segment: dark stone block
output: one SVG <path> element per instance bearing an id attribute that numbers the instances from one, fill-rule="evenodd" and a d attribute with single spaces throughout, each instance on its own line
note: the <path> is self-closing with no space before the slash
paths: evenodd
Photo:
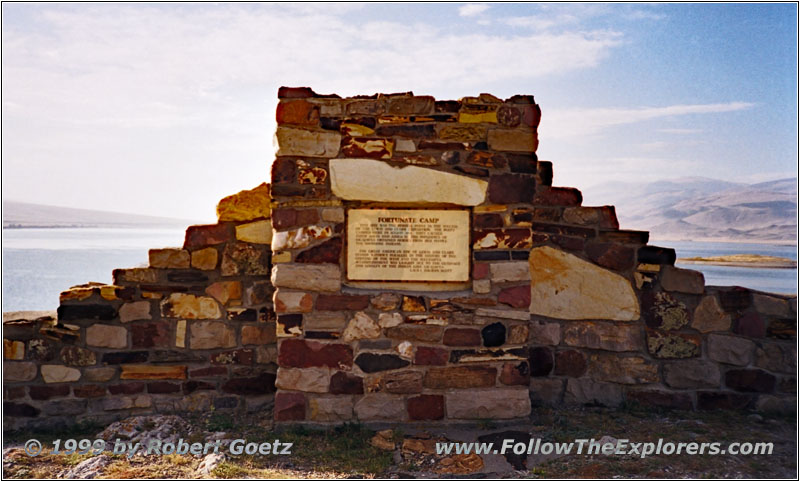
<path id="1" fill-rule="evenodd" d="M 484 168 L 472 166 L 456 166 L 454 169 L 459 172 L 469 175 L 484 178 L 489 176 L 489 171 Z"/>
<path id="2" fill-rule="evenodd" d="M 362 117 L 355 117 L 352 116 L 345 118 L 343 122 L 349 124 L 355 124 L 364 126 L 373 129 L 376 127 L 377 123 L 376 119 L 373 117 L 364 116 Z"/>
<path id="3" fill-rule="evenodd" d="M 552 162 L 548 161 L 538 161 L 537 166 L 537 170 L 539 179 L 542 186 L 552 186 L 553 172 Z"/>
<path id="4" fill-rule="evenodd" d="M 767 336 L 774 338 L 788 340 L 794 340 L 796 337 L 796 333 L 797 319 L 780 319 L 778 320 L 771 320 L 767 329 Z"/>
<path id="5" fill-rule="evenodd" d="M 273 393 L 276 391 L 275 384 L 276 374 L 266 372 L 254 377 L 240 378 L 236 378 L 226 381 L 222 386 L 222 391 L 239 395 L 259 395 Z"/>
<path id="6" fill-rule="evenodd" d="M 131 394 L 135 394 L 144 392 L 145 388 L 145 384 L 137 382 L 129 382 L 127 383 L 122 383 L 108 386 L 109 393 L 113 395 L 123 394 L 127 395 Z"/>
<path id="7" fill-rule="evenodd" d="M 407 408 L 410 420 L 440 420 L 444 418 L 444 397 L 441 395 L 429 395 L 419 395 L 409 398 L 407 404 Z"/>
<path id="8" fill-rule="evenodd" d="M 729 392 L 713 392 L 701 391 L 697 393 L 697 408 L 700 410 L 741 410 L 746 408 L 752 404 L 754 400 L 754 396 L 745 394 Z"/>
<path id="9" fill-rule="evenodd" d="M 496 214 L 474 214 L 473 229 L 488 228 L 502 228 L 504 223 L 503 222 L 503 218 L 500 214 Z"/>
<path id="10" fill-rule="evenodd" d="M 112 352 L 104 353 L 102 359 L 102 363 L 112 365 L 132 363 L 140 363 L 148 361 L 148 351 L 138 351 L 136 352 Z"/>
<path id="11" fill-rule="evenodd" d="M 313 339 L 332 340 L 340 338 L 341 334 L 337 332 L 319 331 L 305 331 L 304 335 L 306 339 Z"/>
<path id="12" fill-rule="evenodd" d="M 364 394 L 363 383 L 363 378 L 344 372 L 338 371 L 331 376 L 329 390 L 331 394 Z"/>
<path id="13" fill-rule="evenodd" d="M 238 321 L 259 321 L 259 312 L 254 309 L 247 309 L 239 310 L 229 309 L 227 315 L 227 320 Z"/>
<path id="14" fill-rule="evenodd" d="M 56 385 L 54 386 L 29 386 L 29 392 L 30 398 L 34 400 L 48 400 L 51 398 L 68 396 L 70 392 L 70 387 L 67 385 Z"/>
<path id="15" fill-rule="evenodd" d="M 574 188 L 554 187 L 549 186 L 539 190 L 533 198 L 533 204 L 537 205 L 552 206 L 580 206 L 582 202 L 582 195 L 580 191 Z M 544 175 L 542 171 L 545 162 L 539 161 L 540 172 L 539 173 L 540 177 Z M 541 181 L 544 185 L 544 180 Z"/>
<path id="16" fill-rule="evenodd" d="M 509 251 L 473 251 L 473 257 L 475 261 L 488 261 L 509 260 L 510 256 Z"/>
<path id="17" fill-rule="evenodd" d="M 548 348 L 544 347 L 536 347 L 530 349 L 528 358 L 530 363 L 530 368 L 531 376 L 536 377 L 543 377 L 549 375 L 553 368 L 554 364 L 552 351 Z"/>
<path id="18" fill-rule="evenodd" d="M 196 391 L 201 390 L 216 390 L 215 384 L 204 381 L 200 381 L 192 380 L 183 383 L 182 388 L 184 394 L 190 394 Z"/>
<path id="19" fill-rule="evenodd" d="M 503 204 L 530 202 L 534 195 L 536 188 L 536 182 L 534 177 L 521 174 L 503 174 L 490 177 L 489 182 L 488 193 L 489 199 L 492 203 Z"/>
<path id="20" fill-rule="evenodd" d="M 647 245 L 649 246 L 643 246 L 638 249 L 637 255 L 638 263 L 643 263 L 665 265 L 674 265 L 676 258 L 676 254 L 674 249 Z"/>
<path id="21" fill-rule="evenodd" d="M 596 236 L 597 232 L 594 228 L 579 227 L 547 223 L 535 222 L 531 224 L 531 229 L 536 233 L 545 233 L 559 235 L 582 237 L 588 239 Z"/>
<path id="22" fill-rule="evenodd" d="M 183 351 L 171 350 L 158 350 L 154 351 L 149 351 L 149 362 L 154 363 L 174 363 L 178 362 L 187 363 L 204 362 L 206 358 L 203 356 L 188 350 Z"/>
<path id="23" fill-rule="evenodd" d="M 718 294 L 721 306 L 725 311 L 732 312 L 741 311 L 747 309 L 752 304 L 752 292 L 746 288 L 735 286 L 737 287 L 728 288 L 720 290 Z"/>
<path id="24" fill-rule="evenodd" d="M 168 324 L 163 322 L 156 322 L 154 323 L 139 323 L 131 325 L 131 332 L 132 348 L 138 348 L 167 347 L 171 345 L 172 339 L 169 330 Z"/>
<path id="25" fill-rule="evenodd" d="M 354 362 L 366 373 L 373 373 L 381 371 L 391 370 L 405 367 L 411 364 L 409 361 L 403 359 L 396 355 L 390 354 L 364 353 L 357 356 Z"/>
<path id="26" fill-rule="evenodd" d="M 519 173 L 534 174 L 537 172 L 538 164 L 537 157 L 534 153 L 526 154 L 513 154 L 507 153 L 506 157 L 509 167 L 512 172 Z"/>
<path id="27" fill-rule="evenodd" d="M 529 259 L 530 251 L 512 251 L 511 254 L 511 259 L 514 260 L 527 260 Z"/>
<path id="28" fill-rule="evenodd" d="M 81 398 L 95 398 L 102 397 L 106 395 L 106 391 L 105 387 L 98 385 L 86 385 L 82 386 L 77 386 L 73 388 L 73 393 L 76 397 Z"/>
<path id="29" fill-rule="evenodd" d="M 481 334 L 483 341 L 483 345 L 487 347 L 494 347 L 503 345 L 505 343 L 506 335 L 506 329 L 504 324 L 497 322 L 486 326 L 481 330 Z"/>
<path id="30" fill-rule="evenodd" d="M 316 310 L 327 311 L 354 310 L 361 310 L 366 309 L 369 305 L 369 295 L 337 295 L 321 294 L 317 297 L 316 306 Z"/>
<path id="31" fill-rule="evenodd" d="M 296 160 L 292 158 L 278 157 L 273 161 L 271 168 L 271 179 L 272 187 L 274 188 L 276 184 L 294 183 L 296 180 Z"/>
<path id="32" fill-rule="evenodd" d="M 449 346 L 479 346 L 481 343 L 481 334 L 477 329 L 463 328 L 448 328 L 444 333 L 443 340 L 443 344 Z"/>
<path id="33" fill-rule="evenodd" d="M 604 242 L 624 244 L 630 244 L 645 245 L 649 240 L 649 231 L 627 230 L 609 230 L 599 229 L 598 241 Z"/>
<path id="34" fill-rule="evenodd" d="M 454 151 L 464 150 L 466 147 L 464 143 L 454 142 L 449 142 L 429 141 L 424 139 L 420 140 L 417 146 L 419 150 L 424 150 L 428 149 L 433 150 L 440 150 L 447 151 L 456 150 Z"/>
<path id="35" fill-rule="evenodd" d="M 766 334 L 766 329 L 764 321 L 760 315 L 751 311 L 739 318 L 736 324 L 736 333 L 752 338 L 763 338 Z"/>
<path id="36" fill-rule="evenodd" d="M 626 271 L 634 266 L 636 254 L 634 248 L 622 246 L 618 244 L 602 243 L 591 243 L 586 246 L 586 252 L 590 259 L 600 266 L 619 271 Z"/>
<path id="37" fill-rule="evenodd" d="M 728 371 L 725 375 L 725 380 L 726 386 L 738 391 L 766 393 L 773 393 L 776 383 L 776 377 L 768 372 L 757 369 L 734 369 Z"/>
<path id="38" fill-rule="evenodd" d="M 278 91 L 278 99 L 297 99 L 319 97 L 311 88 L 307 87 L 291 87 L 281 86 Z"/>
<path id="39" fill-rule="evenodd" d="M 194 271 L 171 271 L 167 273 L 167 279 L 169 282 L 188 283 L 197 283 L 204 282 L 208 281 L 208 276 L 200 272 Z"/>
<path id="40" fill-rule="evenodd" d="M 515 444 L 521 443 L 527 447 L 531 439 L 530 433 L 510 430 L 491 434 L 482 435 L 477 438 L 479 443 L 490 443 L 497 447 L 502 447 L 505 440 L 513 440 Z M 526 470 L 527 453 L 519 454 L 515 454 L 512 450 L 508 450 L 503 456 L 512 467 L 517 470 Z"/>
<path id="41" fill-rule="evenodd" d="M 82 305 L 60 305 L 57 310 L 59 322 L 85 319 L 106 320 L 110 320 L 116 317 L 117 313 L 116 309 L 112 306 L 107 304 L 86 304 Z"/>
<path id="42" fill-rule="evenodd" d="M 3 402 L 3 415 L 7 417 L 24 417 L 29 418 L 36 417 L 40 414 L 40 410 L 28 404 L 8 402 Z"/>
<path id="43" fill-rule="evenodd" d="M 522 116 L 519 110 L 512 106 L 508 105 L 503 105 L 498 108 L 497 113 L 498 124 L 508 127 L 516 127 L 521 123 Z"/>
<path id="44" fill-rule="evenodd" d="M 302 263 L 326 263 L 339 264 L 343 244 L 342 239 L 337 237 L 299 253 L 295 259 L 295 262 Z"/>
<path id="45" fill-rule="evenodd" d="M 442 113 L 454 113 L 459 111 L 461 106 L 461 102 L 453 100 L 451 101 L 435 101 L 435 112 Z"/>
<path id="46" fill-rule="evenodd" d="M 320 128 L 327 130 L 339 131 L 342 123 L 342 119 L 327 117 L 320 117 Z"/>
<path id="47" fill-rule="evenodd" d="M 156 382 L 151 382 L 147 383 L 147 389 L 148 393 L 154 394 L 175 393 L 181 391 L 181 385 L 177 383 L 173 383 L 167 382 L 160 381 Z"/>
<path id="48" fill-rule="evenodd" d="M 555 360 L 555 370 L 554 374 L 560 376 L 565 376 L 575 378 L 579 378 L 586 372 L 587 366 L 586 357 L 580 351 L 574 350 L 564 350 L 556 353 Z"/>
<path id="49" fill-rule="evenodd" d="M 443 152 L 441 158 L 443 162 L 449 165 L 455 165 L 461 162 L 461 151 L 450 150 L 452 151 L 447 151 Z"/>
<path id="50" fill-rule="evenodd" d="M 498 169 L 502 169 L 507 166 L 508 162 L 504 154 L 484 151 L 479 151 L 475 150 L 468 154 L 466 162 L 470 164 L 486 168 Z"/>
<path id="51" fill-rule="evenodd" d="M 192 378 L 217 377 L 226 377 L 228 374 L 228 369 L 224 367 L 215 367 L 211 366 L 213 367 L 209 367 L 194 369 L 189 372 L 189 376 Z"/>

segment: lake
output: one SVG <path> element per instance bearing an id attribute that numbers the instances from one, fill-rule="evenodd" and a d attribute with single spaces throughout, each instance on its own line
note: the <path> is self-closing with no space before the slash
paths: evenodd
<path id="1" fill-rule="evenodd" d="M 152 229 L 70 228 L 46 229 L 2 229 L 2 311 L 56 309 L 59 293 L 71 286 L 92 281 L 110 283 L 112 269 L 145 266 L 148 260 L 148 249 L 183 245 L 184 227 Z M 687 265 L 683 267 L 703 271 L 708 285 L 737 285 L 764 291 L 797 294 L 797 269 L 762 269 L 697 265 Z M 676 248 L 678 257 L 707 256 L 746 253 L 779 256 L 797 260 L 796 247 L 759 244 L 658 241 L 654 239 L 651 244 Z"/>

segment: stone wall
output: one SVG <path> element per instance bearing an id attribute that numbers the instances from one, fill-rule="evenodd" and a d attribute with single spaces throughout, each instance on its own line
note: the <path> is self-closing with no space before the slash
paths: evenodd
<path id="1" fill-rule="evenodd" d="M 113 286 L 94 283 L 74 287 L 62 293 L 56 317 L 44 316 L 37 319 L 4 319 L 4 427 L 75 422 L 87 418 L 104 421 L 139 413 L 223 410 L 269 410 L 274 397 L 276 346 L 272 285 L 269 281 L 271 228 L 269 218 L 269 186 L 265 184 L 224 199 L 218 204 L 219 224 L 188 227 L 183 248 L 150 249 L 148 268 L 115 269 Z"/>
<path id="2" fill-rule="evenodd" d="M 796 383 L 796 299 L 739 288 L 706 287 L 701 273 L 674 267 L 675 251 L 649 245 L 647 232 L 620 230 L 613 206 L 585 207 L 578 189 L 552 186 L 553 164 L 536 159 L 540 110 L 532 96 L 516 96 L 504 101 L 487 94 L 448 102 L 408 93 L 345 98 L 317 94 L 307 88 L 280 88 L 272 182 L 221 200 L 218 225 L 189 227 L 183 249 L 152 249 L 149 267 L 114 271 L 114 285 L 77 286 L 62 294 L 57 320 L 27 320 L 4 323 L 4 426 L 87 418 L 116 418 L 130 413 L 210 410 L 262 410 L 280 423 L 403 422 L 525 418 L 535 405 L 590 404 L 617 406 L 625 402 L 684 409 L 737 409 L 794 410 Z M 348 222 L 355 209 L 417 209 L 468 213 L 468 277 L 448 282 L 348 279 Z"/>

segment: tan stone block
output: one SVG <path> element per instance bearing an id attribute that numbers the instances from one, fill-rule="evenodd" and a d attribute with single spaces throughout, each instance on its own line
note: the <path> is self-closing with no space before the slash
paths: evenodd
<path id="1" fill-rule="evenodd" d="M 84 377 L 86 381 L 93 382 L 104 382 L 112 379 L 118 370 L 114 367 L 99 367 L 97 368 L 91 368 L 85 369 L 84 373 Z"/>
<path id="2" fill-rule="evenodd" d="M 471 125 L 457 124 L 455 125 L 446 125 L 440 128 L 438 132 L 438 137 L 443 140 L 460 142 L 479 141 L 486 139 L 486 127 Z"/>
<path id="3" fill-rule="evenodd" d="M 526 417 L 530 415 L 531 408 L 528 387 L 517 389 L 495 389 L 479 391 L 475 390 L 467 392 L 463 391 L 450 392 L 445 395 L 448 419 L 508 419 Z"/>
<path id="4" fill-rule="evenodd" d="M 168 366 L 146 365 L 122 365 L 122 371 L 120 377 L 121 380 L 152 380 L 175 379 L 186 379 L 187 366 Z"/>
<path id="5" fill-rule="evenodd" d="M 565 345 L 612 351 L 639 351 L 644 350 L 642 327 L 635 325 L 606 323 L 598 322 L 572 322 L 563 324 L 563 341 Z"/>
<path id="6" fill-rule="evenodd" d="M 272 267 L 271 283 L 276 287 L 313 291 L 336 292 L 340 290 L 341 286 L 341 272 L 339 267 L 334 265 L 312 265 L 290 264 L 281 264 Z"/>
<path id="7" fill-rule="evenodd" d="M 523 152 L 536 152 L 538 145 L 538 137 L 535 131 L 528 129 L 493 129 L 488 132 L 487 139 L 490 150 L 502 151 Z"/>
<path id="8" fill-rule="evenodd" d="M 127 331 L 124 327 L 109 325 L 95 324 L 90 326 L 86 330 L 86 342 L 88 346 L 104 347 L 109 348 L 123 348 L 127 347 Z"/>
<path id="9" fill-rule="evenodd" d="M 185 348 L 186 330 L 186 320 L 181 319 L 177 321 L 176 326 L 175 345 L 176 347 Z"/>
<path id="10" fill-rule="evenodd" d="M 395 150 L 398 152 L 416 152 L 416 147 L 414 141 L 410 139 L 397 139 L 395 145 Z"/>
<path id="11" fill-rule="evenodd" d="M 473 292 L 477 294 L 487 294 L 491 292 L 491 280 L 484 279 L 482 280 L 473 280 L 472 287 L 473 285 Z"/>
<path id="12" fill-rule="evenodd" d="M 100 287 L 100 294 L 102 298 L 106 300 L 111 301 L 118 299 L 116 295 L 116 290 L 120 287 L 113 285 L 104 285 Z"/>
<path id="13" fill-rule="evenodd" d="M 379 314 L 379 318 L 378 323 L 380 327 L 385 328 L 389 328 L 393 327 L 398 326 L 403 323 L 404 320 L 402 314 L 394 312 L 396 313 L 383 313 Z"/>
<path id="14" fill-rule="evenodd" d="M 577 379 L 569 377 L 564 395 L 564 403 L 568 405 L 583 404 L 602 405 L 608 407 L 618 407 L 622 402 L 622 389 L 620 385 L 596 381 L 586 378 Z"/>
<path id="15" fill-rule="evenodd" d="M 277 372 L 277 376 L 275 384 L 277 388 L 285 390 L 291 390 L 318 393 L 328 393 L 330 382 L 330 369 L 326 368 L 304 368 L 300 369 L 280 367 Z"/>
<path id="16" fill-rule="evenodd" d="M 663 266 L 660 279 L 662 288 L 668 291 L 679 292 L 693 294 L 703 294 L 705 284 L 703 274 L 698 271 L 679 268 L 671 266 Z"/>
<path id="17" fill-rule="evenodd" d="M 506 343 L 512 345 L 518 345 L 527 343 L 529 335 L 529 325 L 514 325 L 509 328 L 509 333 Z"/>
<path id="18" fill-rule="evenodd" d="M 695 310 L 691 327 L 703 333 L 715 331 L 729 331 L 731 326 L 731 316 L 723 310 L 715 295 L 704 296 Z"/>
<path id="19" fill-rule="evenodd" d="M 292 260 L 292 255 L 290 251 L 281 251 L 273 254 L 270 261 L 274 264 L 279 263 L 290 263 Z"/>
<path id="20" fill-rule="evenodd" d="M 733 365 L 746 366 L 751 363 L 756 346 L 753 341 L 741 337 L 713 334 L 707 336 L 707 347 L 708 357 L 712 360 Z"/>
<path id="21" fill-rule="evenodd" d="M 514 262 L 504 262 L 490 263 L 490 275 L 491 281 L 498 283 L 505 282 L 526 281 L 531 279 L 529 264 L 523 261 L 516 261 Z"/>
<path id="22" fill-rule="evenodd" d="M 718 364 L 714 362 L 705 360 L 682 360 L 663 364 L 664 378 L 665 384 L 673 388 L 685 389 L 686 388 L 718 388 L 720 384 L 720 380 L 721 376 Z"/>
<path id="23" fill-rule="evenodd" d="M 500 309 L 478 308 L 475 312 L 476 316 L 480 316 L 494 318 L 500 318 L 527 321 L 530 319 L 530 313 L 527 311 L 523 311 Z"/>
<path id="24" fill-rule="evenodd" d="M 151 268 L 167 268 L 184 269 L 190 267 L 190 255 L 188 251 L 182 249 L 172 248 L 166 248 L 162 249 L 151 249 L 149 252 L 149 264 Z"/>
<path id="25" fill-rule="evenodd" d="M 230 348 L 236 346 L 236 338 L 234 330 L 224 322 L 204 321 L 195 322 L 191 325 L 190 348 L 194 350 L 202 349 L 225 348 Z"/>
<path id="26" fill-rule="evenodd" d="M 4 337 L 3 341 L 4 347 L 4 359 L 11 360 L 23 360 L 25 353 L 25 346 L 24 342 L 20 341 L 5 339 Z"/>
<path id="27" fill-rule="evenodd" d="M 157 275 L 157 271 L 147 268 L 132 268 L 130 269 L 126 269 L 116 270 L 115 272 L 122 281 L 133 283 L 156 283 L 158 278 Z"/>
<path id="28" fill-rule="evenodd" d="M 349 322 L 343 333 L 342 338 L 343 341 L 348 342 L 361 339 L 371 339 L 381 337 L 381 328 L 370 316 L 363 312 L 357 312 L 353 318 Z"/>
<path id="29" fill-rule="evenodd" d="M 274 140 L 277 146 L 276 156 L 291 156 L 324 157 L 332 158 L 338 154 L 341 143 L 341 134 L 328 131 L 315 131 L 278 126 Z"/>
<path id="30" fill-rule="evenodd" d="M 340 422 L 351 421 L 353 417 L 354 402 L 351 396 L 333 396 L 315 397 L 313 396 L 308 398 L 309 419 L 318 422 Z"/>
<path id="31" fill-rule="evenodd" d="M 535 344 L 556 346 L 561 342 L 561 328 L 559 323 L 552 323 L 532 321 L 529 327 L 530 329 L 530 336 L 531 342 Z"/>
<path id="32" fill-rule="evenodd" d="M 272 229 L 270 221 L 266 220 L 262 220 L 236 226 L 236 239 L 240 241 L 253 243 L 256 244 L 271 244 L 272 238 Z"/>
<path id="33" fill-rule="evenodd" d="M 275 327 L 271 325 L 267 326 L 243 326 L 241 331 L 242 345 L 263 345 L 273 343 L 277 340 Z"/>
<path id="34" fill-rule="evenodd" d="M 182 293 L 172 293 L 169 297 L 161 302 L 161 312 L 164 317 L 192 319 L 216 319 L 222 317 L 222 313 L 216 299 L 209 297 L 198 296 Z"/>
<path id="35" fill-rule="evenodd" d="M 529 258 L 531 281 L 531 313 L 547 317 L 572 320 L 589 319 L 604 319 L 626 321 L 638 320 L 640 314 L 639 301 L 629 281 L 617 274 L 597 266 L 569 253 L 545 246 L 532 249 Z"/>
<path id="36" fill-rule="evenodd" d="M 417 166 L 394 167 L 382 161 L 350 158 L 351 159 L 332 159 L 330 163 L 331 187 L 334 194 L 341 199 L 384 202 L 445 203 L 466 206 L 475 206 L 484 202 L 488 185 L 487 181 Z"/>
<path id="37" fill-rule="evenodd" d="M 303 292 L 286 291 L 285 289 L 277 289 L 274 295 L 274 305 L 276 313 L 307 313 L 313 310 L 313 298 L 311 294 Z"/>
<path id="38" fill-rule="evenodd" d="M 128 396 L 109 398 L 103 399 L 103 410 L 109 411 L 130 409 L 137 408 L 149 408 L 152 404 L 152 398 L 148 395 L 136 395 L 138 396 L 126 397 Z"/>
<path id="39" fill-rule="evenodd" d="M 277 354 L 278 356 L 277 347 L 274 345 L 263 346 L 263 345 L 256 348 L 256 364 L 262 364 L 277 363 Z"/>
<path id="40" fill-rule="evenodd" d="M 80 370 L 73 368 L 60 365 L 42 365 L 41 370 L 42 376 L 45 383 L 56 383 L 73 382 L 79 380 L 81 376 Z"/>
<path id="41" fill-rule="evenodd" d="M 321 210 L 321 217 L 323 221 L 337 223 L 343 223 L 345 220 L 345 216 L 344 209 L 340 208 L 326 208 Z"/>
<path id="42" fill-rule="evenodd" d="M 210 247 L 191 252 L 191 264 L 193 268 L 201 270 L 214 270 L 217 266 L 219 254 L 216 248 Z"/>
<path id="43" fill-rule="evenodd" d="M 355 412 L 358 419 L 364 421 L 377 420 L 400 421 L 406 420 L 407 416 L 406 409 L 406 404 L 404 399 L 395 395 L 382 394 L 369 394 L 365 395 L 355 403 Z"/>
<path id="44" fill-rule="evenodd" d="M 343 330 L 346 323 L 345 314 L 342 312 L 317 312 L 305 315 L 304 316 L 303 325 L 306 330 Z"/>
<path id="45" fill-rule="evenodd" d="M 205 292 L 221 303 L 226 304 L 231 300 L 241 300 L 242 294 L 242 289 L 240 281 L 220 281 L 214 283 L 206 288 Z"/>
<path id="46" fill-rule="evenodd" d="M 791 317 L 791 308 L 787 300 L 782 298 L 754 293 L 753 296 L 753 303 L 757 312 L 767 315 L 783 317 Z"/>
<path id="47" fill-rule="evenodd" d="M 32 362 L 3 362 L 3 380 L 6 382 L 21 382 L 30 381 L 37 377 L 38 370 L 36 364 Z"/>
<path id="48" fill-rule="evenodd" d="M 236 194 L 224 198 L 217 204 L 217 215 L 220 222 L 229 221 L 249 221 L 251 220 L 270 217 L 270 199 L 269 184 L 263 183 L 258 186 L 250 190 L 243 190 Z"/>
<path id="49" fill-rule="evenodd" d="M 129 302 L 122 305 L 119 310 L 119 317 L 121 322 L 123 323 L 140 320 L 148 320 L 152 319 L 151 312 L 151 304 L 147 301 L 137 301 L 135 302 Z"/>

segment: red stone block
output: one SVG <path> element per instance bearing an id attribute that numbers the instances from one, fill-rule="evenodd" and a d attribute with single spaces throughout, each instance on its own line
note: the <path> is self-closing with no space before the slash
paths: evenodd
<path id="1" fill-rule="evenodd" d="M 489 263 L 473 263 L 473 279 L 486 279 L 489 275 Z"/>
<path id="2" fill-rule="evenodd" d="M 82 386 L 77 386 L 73 388 L 73 393 L 76 397 L 81 398 L 94 398 L 101 397 L 106 395 L 106 390 L 103 386 L 97 385 L 86 385 Z"/>
<path id="3" fill-rule="evenodd" d="M 529 284 L 512 287 L 501 290 L 498 296 L 498 300 L 500 303 L 504 303 L 516 308 L 526 308 L 530 306 L 531 300 L 531 289 Z"/>
<path id="4" fill-rule="evenodd" d="M 332 368 L 349 367 L 353 365 L 353 350 L 349 345 L 333 343 L 329 344 L 313 341 L 294 339 L 290 339 L 280 342 L 279 349 L 278 364 L 282 367 L 289 367 L 302 368 L 327 366 Z"/>
<path id="5" fill-rule="evenodd" d="M 538 104 L 531 104 L 529 105 L 520 106 L 522 117 L 522 124 L 537 129 L 541 119 L 541 110 Z"/>
<path id="6" fill-rule="evenodd" d="M 533 198 L 536 190 L 536 182 L 533 176 L 522 174 L 502 174 L 491 176 L 489 180 L 488 193 L 490 202 L 498 204 L 527 203 Z"/>
<path id="7" fill-rule="evenodd" d="M 543 347 L 536 347 L 530 349 L 528 358 L 530 363 L 531 376 L 538 377 L 548 376 L 552 370 L 554 365 L 552 352 L 549 348 Z"/>
<path id="8" fill-rule="evenodd" d="M 15 399 L 24 398 L 26 394 L 26 388 L 21 386 L 19 387 L 9 387 L 5 389 L 5 399 L 10 399 L 8 400 Z"/>
<path id="9" fill-rule="evenodd" d="M 316 304 L 316 309 L 323 311 L 359 310 L 366 309 L 369 305 L 369 296 L 365 295 L 338 295 L 320 294 L 317 299 Z"/>
<path id="10" fill-rule="evenodd" d="M 480 331 L 476 329 L 462 328 L 449 328 L 444 333 L 443 344 L 449 346 L 479 346 L 482 342 Z"/>
<path id="11" fill-rule="evenodd" d="M 311 88 L 307 87 L 291 87 L 281 86 L 278 91 L 278 99 L 289 99 L 310 98 L 319 97 Z"/>
<path id="12" fill-rule="evenodd" d="M 363 382 L 363 378 L 344 372 L 338 371 L 331 376 L 329 390 L 331 394 L 364 394 Z"/>
<path id="13" fill-rule="evenodd" d="M 272 223 L 272 227 L 277 230 L 282 230 L 297 226 L 297 211 L 293 209 L 273 209 L 271 215 Z"/>
<path id="14" fill-rule="evenodd" d="M 232 224 L 226 224 L 202 225 L 197 225 L 189 226 L 186 231 L 184 245 L 184 249 L 196 249 L 227 242 L 233 238 L 233 233 Z"/>
<path id="15" fill-rule="evenodd" d="M 222 385 L 222 390 L 227 393 L 231 393 L 241 395 L 261 395 L 275 392 L 275 374 L 265 372 L 253 377 L 241 378 L 236 378 L 229 380 Z"/>
<path id="16" fill-rule="evenodd" d="M 273 413 L 275 421 L 296 421 L 305 419 L 306 403 L 305 396 L 301 393 L 278 393 L 275 398 Z"/>
<path id="17" fill-rule="evenodd" d="M 750 392 L 771 393 L 774 391 L 776 383 L 776 377 L 768 372 L 757 369 L 736 369 L 728 371 L 725 375 L 725 382 L 726 386 L 738 391 Z"/>
<path id="18" fill-rule="evenodd" d="M 522 385 L 527 386 L 530 382 L 530 370 L 528 364 L 525 362 L 520 362 L 518 363 L 505 363 L 502 368 L 499 379 L 504 385 Z"/>
<path id="19" fill-rule="evenodd" d="M 585 357 L 580 351 L 574 350 L 564 350 L 556 353 L 555 360 L 555 375 L 577 378 L 581 377 L 585 372 L 587 368 L 587 362 Z"/>
<path id="20" fill-rule="evenodd" d="M 429 395 L 425 394 L 412 397 L 408 399 L 407 408 L 410 420 L 440 420 L 444 418 L 444 397 L 441 395 Z"/>
<path id="21" fill-rule="evenodd" d="M 216 390 L 216 385 L 212 383 L 203 381 L 192 380 L 183 383 L 182 389 L 184 394 L 190 394 L 196 391 L 201 390 Z"/>
<path id="22" fill-rule="evenodd" d="M 279 103 L 276 112 L 276 119 L 278 124 L 291 124 L 307 126 L 315 126 L 319 124 L 319 107 L 304 100 L 295 100 L 291 101 L 284 101 Z"/>
<path id="23" fill-rule="evenodd" d="M 751 405 L 754 400 L 753 395 L 730 392 L 711 392 L 701 391 L 697 393 L 697 406 L 698 410 L 739 410 L 744 409 Z"/>
<path id="24" fill-rule="evenodd" d="M 594 243 L 586 246 L 586 252 L 590 259 L 599 265 L 607 268 L 619 271 L 624 271 L 632 268 L 635 262 L 636 254 L 634 248 L 623 246 L 618 244 L 602 243 Z"/>
<path id="25" fill-rule="evenodd" d="M 477 214 L 474 216 L 473 229 L 478 228 L 499 228 L 503 227 L 503 217 L 499 214 Z"/>
<path id="26" fill-rule="evenodd" d="M 442 366 L 446 365 L 449 358 L 449 351 L 444 349 L 432 347 L 421 346 L 417 347 L 413 363 L 416 365 L 425 365 Z"/>
<path id="27" fill-rule="evenodd" d="M 766 327 L 764 321 L 757 313 L 752 312 L 744 314 L 737 322 L 736 329 L 736 333 L 753 338 L 763 338 L 766 334 Z"/>
<path id="28" fill-rule="evenodd" d="M 154 394 L 175 393 L 181 391 L 181 385 L 177 383 L 163 382 L 151 382 L 147 384 L 147 389 L 148 393 Z"/>
<path id="29" fill-rule="evenodd" d="M 163 322 L 157 322 L 155 323 L 145 323 L 133 324 L 130 329 L 131 333 L 132 347 L 137 348 L 169 347 L 171 343 L 171 336 L 169 330 L 168 324 Z"/>
<path id="30" fill-rule="evenodd" d="M 306 250 L 298 254 L 294 262 L 303 263 L 326 263 L 339 264 L 343 244 L 341 238 L 337 237 L 332 239 L 312 248 Z"/>
<path id="31" fill-rule="evenodd" d="M 548 187 L 538 191 L 533 198 L 533 204 L 537 205 L 554 206 L 580 206 L 582 202 L 582 195 L 580 191 L 574 188 L 554 187 Z"/>
<path id="32" fill-rule="evenodd" d="M 189 371 L 189 376 L 192 378 L 203 378 L 210 377 L 227 376 L 228 372 L 228 369 L 224 367 L 206 367 Z"/>
<path id="33" fill-rule="evenodd" d="M 109 392 L 113 395 L 123 394 L 127 395 L 131 394 L 135 394 L 143 392 L 145 388 L 145 383 L 131 382 L 129 383 L 125 383 L 114 385 L 110 385 L 108 388 Z"/>
<path id="34" fill-rule="evenodd" d="M 278 157 L 272 162 L 271 171 L 272 194 L 277 194 L 274 190 L 274 184 L 290 184 L 296 182 L 296 163 L 295 159 L 282 157 Z"/>

